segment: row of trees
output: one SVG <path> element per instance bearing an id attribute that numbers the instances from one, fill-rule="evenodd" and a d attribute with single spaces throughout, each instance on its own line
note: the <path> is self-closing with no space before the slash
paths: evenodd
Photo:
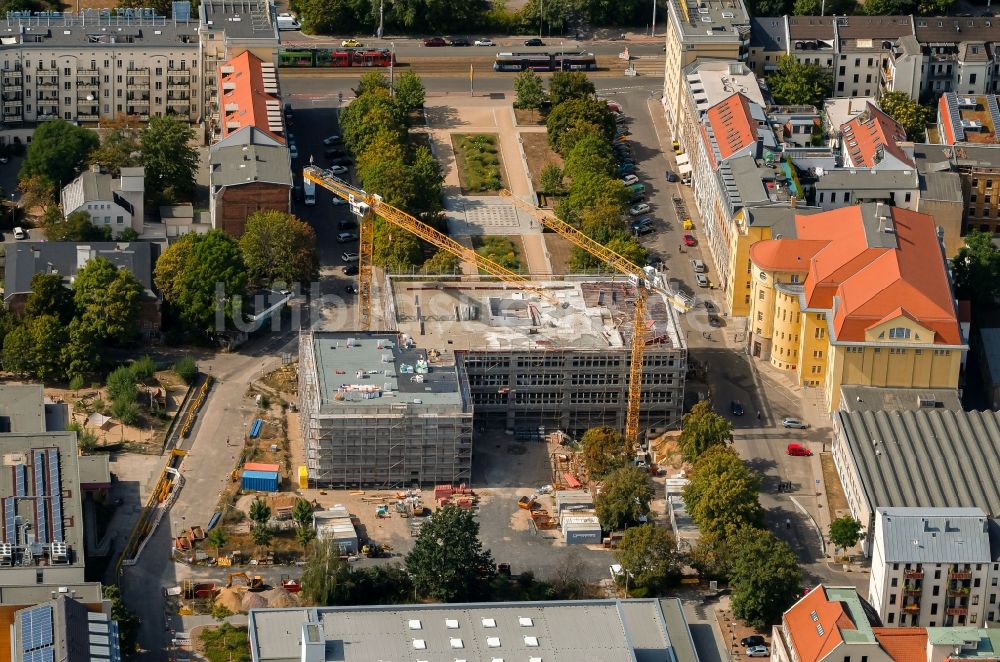
<path id="1" fill-rule="evenodd" d="M 872 16 L 886 16 L 915 14 L 926 15 L 947 15 L 954 4 L 954 0 L 868 0 L 861 2 L 854 0 L 747 0 L 747 8 L 751 16 L 781 16 L 788 14 L 803 16 L 818 16 L 824 11 L 826 16 L 864 14 Z"/>
<path id="2" fill-rule="evenodd" d="M 0 313 L 0 338 L 3 369 L 12 372 L 42 380 L 59 380 L 91 374 L 100 368 L 102 349 L 107 346 L 120 346 L 130 343 L 137 333 L 142 286 L 128 271 L 119 269 L 105 258 L 94 258 L 78 271 L 71 287 L 67 289 L 60 274 L 40 273 L 32 277 L 30 293 L 20 316 L 10 312 Z"/>
<path id="3" fill-rule="evenodd" d="M 192 199 L 199 156 L 192 146 L 194 131 L 188 123 L 169 116 L 154 117 L 142 128 L 135 119 L 122 116 L 103 131 L 103 138 L 99 139 L 96 132 L 59 119 L 41 124 L 35 132 L 19 174 L 19 186 L 26 207 L 40 207 L 45 211 L 54 206 L 58 189 L 70 182 L 89 164 L 98 164 L 116 176 L 122 167 L 141 166 L 145 168 L 146 199 L 153 205 Z"/>
<path id="4" fill-rule="evenodd" d="M 648 4 L 638 0 L 624 0 L 614 3 L 602 0 L 530 0 L 518 10 L 507 10 L 502 3 L 492 3 L 481 0 L 400 0 L 384 7 L 384 23 L 386 32 L 423 34 L 450 33 L 466 34 L 477 31 L 523 34 L 536 32 L 541 21 L 550 33 L 560 33 L 570 24 L 580 20 L 596 26 L 613 25 L 641 25 L 648 22 L 650 10 Z M 290 7 L 302 18 L 303 30 L 312 34 L 374 33 L 379 25 L 380 5 L 369 0 L 293 0 Z"/>
<path id="5" fill-rule="evenodd" d="M 410 114 L 422 108 L 424 101 L 424 88 L 418 75 L 404 71 L 392 88 L 382 72 L 370 72 L 361 77 L 354 101 L 340 113 L 341 129 L 346 146 L 355 155 L 357 176 L 362 187 L 380 194 L 386 202 L 410 213 L 433 225 L 440 225 L 442 173 L 428 146 L 412 139 L 408 133 Z M 429 250 L 415 237 L 393 227 L 381 218 L 375 218 L 373 228 L 373 264 L 397 271 L 408 271 L 423 263 L 426 269 L 439 273 L 452 272 L 458 263 L 449 253 L 433 255 L 425 262 Z"/>

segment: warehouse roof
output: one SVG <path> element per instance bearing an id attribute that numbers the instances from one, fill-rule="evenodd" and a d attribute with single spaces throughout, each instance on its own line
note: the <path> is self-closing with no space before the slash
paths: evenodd
<path id="1" fill-rule="evenodd" d="M 497 659 L 520 660 L 615 662 L 626 659 L 643 662 L 666 659 L 676 639 L 687 639 L 678 649 L 680 661 L 691 660 L 689 634 L 682 614 L 673 613 L 669 625 L 657 600 L 589 600 L 566 602 L 479 603 L 446 605 L 414 605 L 251 610 L 249 618 L 252 657 L 260 662 L 302 660 L 303 634 L 325 647 L 327 658 L 352 662 L 356 660 L 420 660 L 453 662 L 457 658 L 481 660 Z"/>
<path id="2" fill-rule="evenodd" d="M 845 442 L 850 459 L 855 466 L 870 508 L 895 506 L 932 507 L 978 507 L 991 516 L 1000 515 L 1000 486 L 994 478 L 1000 474 L 1000 412 L 934 410 L 883 412 L 833 412 L 833 422 L 838 434 Z"/>
<path id="3" fill-rule="evenodd" d="M 875 515 L 881 521 L 883 558 L 886 563 L 989 563 L 992 559 L 987 516 L 980 508 L 878 507 Z"/>
<path id="4" fill-rule="evenodd" d="M 841 385 L 841 409 L 850 412 L 883 410 L 887 411 L 910 410 L 929 408 L 943 408 L 962 411 L 961 400 L 957 389 L 953 388 L 930 389 L 916 388 L 895 388 L 852 385 Z"/>

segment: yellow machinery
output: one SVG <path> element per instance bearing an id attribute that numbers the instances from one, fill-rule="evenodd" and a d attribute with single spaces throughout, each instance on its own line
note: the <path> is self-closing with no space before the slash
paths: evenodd
<path id="1" fill-rule="evenodd" d="M 245 585 L 251 590 L 260 590 L 264 586 L 262 577 L 259 575 L 255 575 L 251 577 L 248 573 L 242 572 L 235 573 L 229 573 L 226 588 L 232 587 L 235 579 L 242 580 Z"/>

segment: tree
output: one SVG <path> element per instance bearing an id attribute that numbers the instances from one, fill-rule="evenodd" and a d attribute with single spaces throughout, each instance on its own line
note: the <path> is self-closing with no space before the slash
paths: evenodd
<path id="1" fill-rule="evenodd" d="M 685 461 L 694 463 L 708 448 L 716 445 L 725 444 L 732 442 L 733 427 L 729 420 L 716 413 L 708 400 L 702 400 L 693 406 L 691 411 L 684 415 L 682 419 L 682 431 L 678 441 Z"/>
<path id="2" fill-rule="evenodd" d="M 607 247 L 638 266 L 644 265 L 649 251 L 634 238 L 623 231 L 618 231 L 606 243 Z M 573 247 L 568 263 L 571 270 L 578 272 L 585 272 L 597 270 L 608 270 L 607 264 L 589 252 L 577 247 Z"/>
<path id="3" fill-rule="evenodd" d="M 613 179 L 602 173 L 596 172 L 586 172 L 576 176 L 570 186 L 568 195 L 561 199 L 556 208 L 557 215 L 568 222 L 572 223 L 582 217 L 586 210 L 602 206 L 611 207 L 618 210 L 619 218 L 629 200 L 629 192 L 621 180 Z M 624 226 L 620 224 L 618 228 L 623 230 Z"/>
<path id="4" fill-rule="evenodd" d="M 484 549 L 478 537 L 479 525 L 472 513 L 453 506 L 446 506 L 436 512 L 421 528 L 412 550 L 405 558 L 406 568 L 412 579 L 417 592 L 438 602 L 453 602 L 470 601 L 482 596 L 497 571 L 490 551 Z"/>
<path id="5" fill-rule="evenodd" d="M 844 516 L 831 521 L 829 528 L 829 539 L 836 547 L 845 550 L 855 546 L 864 536 L 861 523 L 850 516 Z"/>
<path id="6" fill-rule="evenodd" d="M 173 372 L 187 384 L 190 385 L 194 380 L 198 373 L 197 365 L 194 359 L 189 356 L 184 356 L 174 363 L 172 367 Z"/>
<path id="7" fill-rule="evenodd" d="M 539 180 L 542 192 L 548 195 L 562 195 L 565 191 L 563 183 L 563 171 L 555 164 L 549 164 L 541 171 Z"/>
<path id="8" fill-rule="evenodd" d="M 748 468 L 732 448 L 722 445 L 714 445 L 704 452 L 695 463 L 684 491 L 685 503 L 692 519 L 702 534 L 710 532 L 723 536 L 743 526 L 759 526 L 763 524 L 763 511 L 758 500 L 760 485 L 760 476 Z"/>
<path id="9" fill-rule="evenodd" d="M 78 270 L 73 286 L 75 303 L 82 322 L 97 339 L 114 343 L 121 343 L 131 340 L 138 330 L 138 319 L 143 288 L 134 275 L 124 269 L 119 269 L 105 258 L 99 257 L 88 261 L 84 267 Z"/>
<path id="10" fill-rule="evenodd" d="M 31 351 L 30 364 L 32 374 L 42 381 L 49 381 L 63 378 L 66 374 L 62 363 L 62 352 L 67 340 L 66 327 L 55 317 L 50 315 L 25 319 L 24 326 L 31 338 Z"/>
<path id="11" fill-rule="evenodd" d="M 791 4 L 791 0 L 751 0 L 746 3 L 747 9 L 750 15 L 759 16 L 782 16 L 788 13 Z"/>
<path id="12" fill-rule="evenodd" d="M 292 4 L 292 9 L 296 11 L 302 23 L 302 31 L 308 34 L 321 34 L 350 33 L 361 27 L 361 21 L 367 23 L 370 18 L 372 8 L 369 3 L 355 0 L 296 0 Z"/>
<path id="13" fill-rule="evenodd" d="M 140 161 L 140 134 L 136 118 L 120 114 L 117 119 L 112 122 L 110 126 L 106 126 L 99 146 L 90 154 L 90 163 L 98 165 L 113 176 L 117 177 L 120 173 L 121 168 L 136 166 Z"/>
<path id="14" fill-rule="evenodd" d="M 339 550 L 330 541 L 315 541 L 301 576 L 301 593 L 308 603 L 320 606 L 332 605 L 340 601 L 344 594 L 344 585 L 350 573 L 347 563 L 340 558 Z"/>
<path id="15" fill-rule="evenodd" d="M 425 100 L 425 88 L 419 75 L 408 69 L 401 74 L 395 84 L 394 94 L 397 101 L 405 111 L 410 112 L 418 110 L 424 106 Z"/>
<path id="16" fill-rule="evenodd" d="M 581 438 L 582 454 L 585 466 L 591 478 L 595 480 L 600 480 L 609 474 L 625 466 L 629 460 L 626 443 L 622 434 L 617 430 L 607 425 L 588 429 Z"/>
<path id="17" fill-rule="evenodd" d="M 459 259 L 454 255 L 444 250 L 438 250 L 427 260 L 423 264 L 422 270 L 424 274 L 447 275 L 455 273 L 459 270 L 460 263 Z"/>
<path id="18" fill-rule="evenodd" d="M 549 86 L 549 95 L 554 109 L 566 101 L 577 99 L 593 99 L 596 93 L 595 85 L 587 77 L 585 73 L 579 72 L 555 72 L 552 77 Z"/>
<path id="19" fill-rule="evenodd" d="M 609 143 L 613 139 L 615 128 L 615 122 L 605 102 L 591 98 L 574 98 L 554 106 L 546 121 L 550 145 L 562 154 L 567 155 L 574 145 L 562 139 L 567 132 L 578 124 L 593 125 L 596 129 L 596 135 L 602 137 Z M 589 129 L 589 133 L 595 133 L 594 129 Z"/>
<path id="20" fill-rule="evenodd" d="M 189 233 L 166 249 L 157 261 L 154 273 L 154 283 L 185 325 L 201 333 L 224 330 L 228 320 L 232 319 L 234 300 L 238 300 L 246 293 L 247 275 L 241 252 L 235 241 L 220 231 L 214 230 L 204 234 Z M 217 285 L 222 300 L 217 302 Z"/>
<path id="21" fill-rule="evenodd" d="M 26 325 L 22 324 L 13 329 L 5 335 L 3 345 L 2 363 L 5 371 L 23 375 L 30 374 L 33 366 L 34 344 L 31 334 Z"/>
<path id="22" fill-rule="evenodd" d="M 42 224 L 45 230 L 47 240 L 76 242 L 91 241 L 107 241 L 111 239 L 111 226 L 97 226 L 92 223 L 89 212 L 81 210 L 73 212 L 63 219 L 58 207 L 52 206 L 44 213 Z"/>
<path id="23" fill-rule="evenodd" d="M 601 174 L 607 177 L 615 175 L 615 161 L 612 149 L 607 141 L 600 136 L 593 133 L 588 133 L 576 141 L 568 153 L 563 173 L 572 179 L 590 174 Z"/>
<path id="24" fill-rule="evenodd" d="M 145 182 L 147 198 L 155 203 L 183 201 L 191 200 L 194 192 L 195 180 L 199 159 L 197 151 L 191 144 L 194 140 L 194 132 L 189 123 L 168 115 L 152 117 L 141 135 L 140 146 L 142 164 L 145 168 Z"/>
<path id="25" fill-rule="evenodd" d="M 312 505 L 307 499 L 298 499 L 295 504 L 292 511 L 292 518 L 298 527 L 303 528 L 312 528 L 313 524 L 314 510 Z"/>
<path id="26" fill-rule="evenodd" d="M 514 107 L 521 109 L 540 109 L 546 99 L 546 96 L 541 77 L 534 71 L 529 69 L 521 72 L 516 76 L 514 83 L 514 89 L 516 96 Z"/>
<path id="27" fill-rule="evenodd" d="M 24 208 L 29 210 L 38 207 L 43 214 L 55 205 L 55 184 L 48 177 L 38 174 L 20 177 L 17 187 L 21 194 L 20 202 Z M 55 211 L 58 215 L 58 207 Z"/>
<path id="28" fill-rule="evenodd" d="M 99 366 L 98 349 L 98 341 L 94 336 L 91 330 L 78 318 L 74 318 L 69 324 L 67 330 L 67 342 L 62 351 L 62 360 L 66 374 L 76 380 L 82 380 L 82 376 L 96 371 Z"/>
<path id="29" fill-rule="evenodd" d="M 909 97 L 905 92 L 894 91 L 883 94 L 878 101 L 879 108 L 902 125 L 909 139 L 914 140 L 921 140 L 925 137 L 927 123 L 930 119 L 930 110 Z"/>
<path id="30" fill-rule="evenodd" d="M 360 155 L 381 132 L 386 131 L 394 135 L 393 143 L 402 144 L 406 134 L 404 114 L 399 104 L 389 96 L 387 90 L 375 89 L 358 96 L 340 113 L 340 124 L 345 143 L 352 153 Z"/>
<path id="31" fill-rule="evenodd" d="M 311 542 L 316 538 L 316 531 L 311 526 L 305 527 L 296 527 L 296 540 L 305 550 Z"/>
<path id="32" fill-rule="evenodd" d="M 741 536 L 738 546 L 734 546 L 734 562 L 730 580 L 732 591 L 732 609 L 735 616 L 747 622 L 749 626 L 759 628 L 778 622 L 783 612 L 794 603 L 800 593 L 802 578 L 797 559 L 789 546 L 766 531 L 758 531 L 753 535 Z"/>
<path id="33" fill-rule="evenodd" d="M 951 260 L 951 267 L 957 298 L 971 300 L 974 312 L 993 306 L 1000 291 L 1000 250 L 992 243 L 992 234 L 973 230 L 965 238 L 965 244 Z"/>
<path id="34" fill-rule="evenodd" d="M 104 599 L 109 601 L 111 606 L 110 618 L 117 622 L 120 648 L 126 655 L 131 656 L 136 649 L 136 642 L 139 626 L 139 617 L 125 605 L 121 595 L 120 589 L 116 584 L 102 586 L 102 595 Z"/>
<path id="35" fill-rule="evenodd" d="M 689 552 L 688 561 L 692 567 L 696 568 L 704 578 L 713 579 L 727 580 L 732 571 L 734 560 L 734 553 L 732 541 L 738 541 L 744 529 L 740 529 L 735 532 L 727 535 L 711 531 L 700 534 L 694 548 Z M 756 528 L 750 526 L 750 531 L 757 532 Z"/>
<path id="36" fill-rule="evenodd" d="M 25 315 L 32 317 L 47 315 L 55 316 L 63 324 L 69 324 L 76 312 L 73 295 L 69 289 L 64 285 L 62 275 L 53 273 L 40 272 L 33 275 L 30 284 L 31 291 L 26 300 L 24 310 Z"/>
<path id="37" fill-rule="evenodd" d="M 661 527 L 651 524 L 627 528 L 615 552 L 615 556 L 623 570 L 631 574 L 637 587 L 644 588 L 651 592 L 658 592 L 677 582 L 681 576 L 682 559 L 673 536 Z"/>
<path id="38" fill-rule="evenodd" d="M 851 15 L 859 13 L 856 0 L 825 0 L 825 15 L 829 16 L 838 15 Z M 822 0 L 795 0 L 792 13 L 799 16 L 816 16 L 820 15 L 822 6 Z"/>
<path id="39" fill-rule="evenodd" d="M 253 540 L 254 544 L 262 547 L 268 545 L 273 537 L 274 533 L 270 526 L 266 525 L 261 525 L 255 526 L 251 529 L 251 539 Z"/>
<path id="40" fill-rule="evenodd" d="M 358 86 L 354 91 L 357 98 L 367 93 L 377 90 L 388 94 L 391 89 L 388 79 L 384 73 L 377 70 L 373 70 L 362 74 L 359 80 Z"/>
<path id="41" fill-rule="evenodd" d="M 312 227 L 291 214 L 274 210 L 262 210 L 251 214 L 246 221 L 245 233 L 239 242 L 248 276 L 251 280 L 262 283 L 280 282 L 286 284 L 312 282 L 318 278 L 319 264 L 316 235 Z"/>
<path id="42" fill-rule="evenodd" d="M 427 146 L 421 145 L 414 150 L 414 155 L 409 169 L 413 180 L 416 193 L 411 211 L 422 214 L 441 211 L 442 205 L 442 192 L 443 176 L 440 164 Z"/>
<path id="43" fill-rule="evenodd" d="M 915 13 L 918 3 L 913 0 L 865 0 L 861 7 L 863 13 L 872 16 L 878 16 L 899 15 Z"/>
<path id="44" fill-rule="evenodd" d="M 254 523 L 254 528 L 262 528 L 266 526 L 271 517 L 272 512 L 267 503 L 258 497 L 250 504 L 249 513 L 249 517 Z"/>
<path id="45" fill-rule="evenodd" d="M 649 505 L 654 494 L 647 473 L 635 466 L 627 466 L 616 470 L 606 477 L 602 491 L 595 499 L 595 510 L 605 530 L 613 531 L 642 522 L 649 512 Z"/>
<path id="46" fill-rule="evenodd" d="M 215 548 L 216 552 L 216 556 L 220 556 L 222 547 L 226 544 L 228 538 L 224 530 L 220 525 L 208 532 L 207 541 L 209 545 Z"/>
<path id="47" fill-rule="evenodd" d="M 832 76 L 817 64 L 808 64 L 801 62 L 794 56 L 787 55 L 780 58 L 778 71 L 773 74 L 770 79 L 771 90 L 776 102 L 782 105 L 808 105 L 821 106 L 825 98 L 829 97 L 832 92 Z"/>
<path id="48" fill-rule="evenodd" d="M 62 119 L 54 119 L 40 124 L 34 133 L 19 174 L 20 181 L 33 176 L 43 177 L 54 186 L 58 188 L 70 183 L 85 166 L 92 151 L 98 147 L 99 139 L 93 131 L 73 124 Z"/>

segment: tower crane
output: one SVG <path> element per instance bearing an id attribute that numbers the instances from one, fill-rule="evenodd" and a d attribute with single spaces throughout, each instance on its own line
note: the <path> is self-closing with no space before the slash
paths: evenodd
<path id="1" fill-rule="evenodd" d="M 501 195 L 507 197 L 519 208 L 538 220 L 541 224 L 630 278 L 637 289 L 634 304 L 634 315 L 625 435 L 625 439 L 632 449 L 637 447 L 639 440 L 639 419 L 641 400 L 642 371 L 645 348 L 646 322 L 645 310 L 650 290 L 654 290 L 661 294 L 680 312 L 687 312 L 693 307 L 693 301 L 682 294 L 662 287 L 662 279 L 652 267 L 641 268 L 628 259 L 586 235 L 564 221 L 513 195 L 510 190 L 501 190 Z"/>

